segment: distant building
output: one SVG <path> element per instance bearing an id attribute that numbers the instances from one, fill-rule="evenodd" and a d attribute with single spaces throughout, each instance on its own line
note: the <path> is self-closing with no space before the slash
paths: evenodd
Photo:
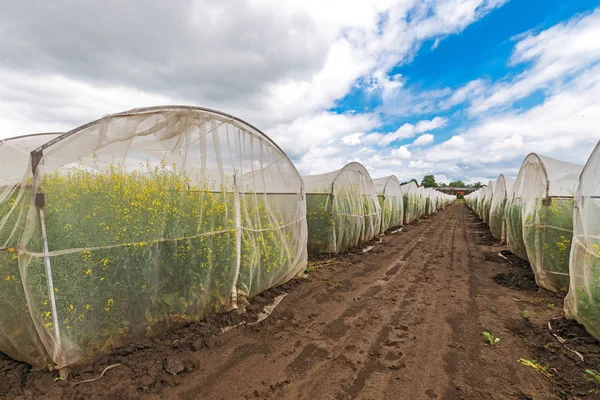
<path id="1" fill-rule="evenodd" d="M 439 187 L 435 189 L 437 190 L 444 193 L 452 195 L 457 195 L 459 194 L 463 196 L 471 193 L 479 189 L 471 187 L 452 187 L 446 186 L 448 187 Z"/>

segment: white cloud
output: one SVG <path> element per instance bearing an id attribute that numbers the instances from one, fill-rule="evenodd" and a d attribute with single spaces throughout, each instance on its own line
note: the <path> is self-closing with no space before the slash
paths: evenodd
<path id="1" fill-rule="evenodd" d="M 434 135 L 430 134 L 424 134 L 420 136 L 411 144 L 414 146 L 424 146 L 430 144 L 434 141 Z"/>
<path id="2" fill-rule="evenodd" d="M 420 121 L 415 125 L 408 123 L 404 124 L 394 132 L 384 135 L 379 141 L 379 145 L 385 147 L 397 140 L 406 139 L 410 138 L 418 134 L 428 132 L 443 127 L 447 124 L 447 118 L 441 117 L 434 117 L 433 119 Z"/>
<path id="3" fill-rule="evenodd" d="M 361 137 L 364 132 L 371 130 L 380 125 L 380 121 L 377 115 L 373 114 L 340 114 L 324 111 L 311 116 L 299 118 L 290 124 L 281 124 L 265 132 L 271 137 L 278 142 L 279 145 L 283 147 L 290 156 L 295 158 L 300 156 L 311 149 L 316 148 L 332 141 L 344 138 L 347 140 L 355 141 Z"/>
<path id="4" fill-rule="evenodd" d="M 398 148 L 396 148 L 391 150 L 390 155 L 392 157 L 401 159 L 406 160 L 411 158 L 411 153 L 408 149 L 407 146 L 402 146 Z"/>
<path id="5" fill-rule="evenodd" d="M 449 168 L 459 162 L 469 164 L 469 176 L 487 176 L 491 178 L 503 172 L 513 176 L 517 173 L 520 163 L 528 153 L 535 152 L 561 160 L 580 164 L 584 164 L 599 139 L 598 132 L 598 124 L 600 120 L 600 64 L 582 74 L 567 84 L 558 86 L 542 104 L 522 112 L 505 112 L 483 118 L 471 128 L 427 150 L 426 159 L 433 162 L 440 168 Z"/>
<path id="6" fill-rule="evenodd" d="M 485 112 L 496 107 L 508 106 L 540 89 L 547 89 L 555 82 L 568 78 L 594 64 L 600 60 L 600 9 L 596 9 L 593 13 L 576 17 L 565 23 L 559 24 L 537 34 L 531 33 L 520 39 L 516 45 L 510 61 L 511 65 L 515 65 L 523 63 L 532 63 L 532 66 L 508 82 L 501 82 L 490 87 L 487 91 L 487 95 L 476 98 L 470 110 L 471 115 Z"/>

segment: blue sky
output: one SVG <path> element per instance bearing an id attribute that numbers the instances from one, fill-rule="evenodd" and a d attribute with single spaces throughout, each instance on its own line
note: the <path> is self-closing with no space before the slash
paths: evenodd
<path id="1" fill-rule="evenodd" d="M 164 104 L 191 104 L 218 109 L 245 119 L 272 137 L 291 157 L 302 175 L 333 171 L 352 161 L 363 162 L 374 178 L 395 174 L 402 180 L 434 173 L 440 181 L 459 179 L 471 182 L 495 179 L 501 172 L 514 177 L 525 155 L 534 152 L 583 165 L 599 138 L 600 114 L 600 12 L 598 1 L 518 0 L 288 0 L 283 8 L 277 0 L 232 1 L 186 0 L 177 3 L 109 0 L 107 4 L 74 4 L 67 0 L 59 0 L 37 7 L 7 6 L 0 20 L 0 104 L 0 138 L 44 131 L 66 131 L 107 114 L 137 107 Z M 95 23 L 86 27 L 76 22 L 95 14 Z M 110 5 L 120 8 L 119 16 L 109 13 Z"/>
<path id="2" fill-rule="evenodd" d="M 509 64 L 516 43 L 522 35 L 529 33 L 538 33 L 577 16 L 589 14 L 599 5 L 596 1 L 584 0 L 561 1 L 557 0 L 521 0 L 510 1 L 469 26 L 457 34 L 428 40 L 423 43 L 412 58 L 395 66 L 388 72 L 388 76 L 400 75 L 409 87 L 417 93 L 427 91 L 441 90 L 445 88 L 457 89 L 478 77 L 492 81 L 509 80 L 528 69 L 530 63 Z M 477 123 L 477 118 L 470 117 L 461 112 L 462 104 L 456 105 L 446 110 L 409 115 L 396 116 L 391 112 L 381 109 L 384 103 L 381 96 L 373 96 L 365 85 L 355 87 L 350 93 L 337 101 L 330 111 L 342 113 L 354 110 L 361 112 L 382 112 L 387 118 L 386 122 L 376 130 L 392 132 L 405 123 L 414 124 L 421 120 L 442 117 L 449 118 L 446 125 L 435 130 L 435 138 L 433 144 L 442 143 L 456 134 Z M 541 88 L 513 103 L 512 109 L 522 112 L 542 104 L 549 94 Z M 393 145 L 403 145 L 410 144 L 414 138 L 396 141 Z M 448 178 L 465 179 L 460 176 Z M 600 138 L 600 132 L 595 139 Z"/>

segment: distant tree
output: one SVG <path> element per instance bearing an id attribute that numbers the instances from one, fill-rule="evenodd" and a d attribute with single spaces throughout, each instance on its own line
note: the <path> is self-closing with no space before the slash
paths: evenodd
<path id="1" fill-rule="evenodd" d="M 461 180 L 456 180 L 458 181 L 453 181 L 447 186 L 452 187 L 466 187 L 466 184 Z"/>
<path id="2" fill-rule="evenodd" d="M 409 181 L 402 182 L 401 185 L 402 185 L 412 182 L 416 182 L 414 183 L 418 186 L 419 184 L 417 180 L 413 178 L 414 179 L 410 179 Z"/>
<path id="3" fill-rule="evenodd" d="M 442 182 L 438 184 L 440 188 L 441 187 L 447 187 L 448 185 L 446 183 Z"/>
<path id="4" fill-rule="evenodd" d="M 438 187 L 438 184 L 436 183 L 434 175 L 425 175 L 421 183 L 421 186 L 426 187 Z"/>
<path id="5" fill-rule="evenodd" d="M 472 187 L 478 189 L 482 187 L 482 186 L 481 182 L 476 182 L 476 183 L 472 185 Z"/>

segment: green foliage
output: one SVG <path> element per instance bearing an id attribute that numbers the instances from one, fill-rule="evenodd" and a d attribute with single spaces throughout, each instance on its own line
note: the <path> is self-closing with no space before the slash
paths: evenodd
<path id="1" fill-rule="evenodd" d="M 417 185 L 419 185 L 418 181 L 414 178 L 413 178 L 409 180 L 404 182 L 401 182 L 401 185 L 407 184 L 408 183 L 413 182 Z"/>
<path id="2" fill-rule="evenodd" d="M 489 332 L 487 331 L 483 331 L 482 334 L 484 338 L 489 344 L 491 346 L 493 346 L 500 342 L 500 338 L 495 336 Z"/>
<path id="3" fill-rule="evenodd" d="M 421 186 L 426 187 L 438 187 L 438 184 L 436 183 L 434 175 L 425 175 L 421 183 Z"/>
<path id="4" fill-rule="evenodd" d="M 600 383 L 600 373 L 599 375 L 596 371 L 589 369 L 588 368 L 585 372 L 589 375 L 593 377 L 591 378 L 589 378 L 589 380 L 597 383 Z"/>
<path id="5" fill-rule="evenodd" d="M 527 320 L 529 319 L 529 314 L 527 310 L 522 310 L 521 315 L 522 313 L 523 318 Z"/>
<path id="6" fill-rule="evenodd" d="M 533 211 L 526 216 L 523 232 L 524 242 L 530 262 L 539 280 L 546 288 L 558 291 L 567 291 L 569 286 L 569 262 L 573 225 L 573 199 L 553 198 L 548 206 L 542 204 L 541 200 L 537 200 Z"/>
<path id="7" fill-rule="evenodd" d="M 456 180 L 458 181 L 453 181 L 448 184 L 449 187 L 467 187 L 467 185 L 461 180 Z"/>
<path id="8" fill-rule="evenodd" d="M 521 212 L 521 202 L 518 198 L 506 204 L 505 212 L 507 235 L 507 240 L 509 245 L 510 251 L 522 259 L 527 260 L 527 253 L 523 239 L 523 228 Z"/>
<path id="9" fill-rule="evenodd" d="M 381 215 L 377 211 L 377 204 L 371 196 L 361 193 L 357 187 L 350 186 L 339 189 L 334 196 L 328 193 L 307 193 L 308 247 L 309 254 L 314 254 L 342 252 L 372 238 L 379 232 Z"/>
<path id="10" fill-rule="evenodd" d="M 229 309 L 237 261 L 236 213 L 233 194 L 222 187 L 215 190 L 204 181 L 193 185 L 190 176 L 166 165 L 151 167 L 148 163 L 141 171 L 129 172 L 122 167 L 112 166 L 93 174 L 83 168 L 70 169 L 66 174 L 54 173 L 43 177 L 42 188 L 46 198 L 45 219 L 51 252 L 57 252 L 50 259 L 61 339 L 70 346 L 63 349 L 68 360 L 91 358 L 134 337 L 149 336 L 167 328 L 200 319 L 209 312 Z M 241 235 L 241 262 L 237 286 L 238 295 L 249 297 L 265 289 L 285 275 L 297 254 L 292 229 L 280 228 L 286 223 L 282 214 L 261 196 L 240 193 L 240 220 L 245 228 Z M 55 335 L 43 256 L 32 257 L 27 267 L 27 287 L 31 289 L 30 317 L 23 319 L 9 314 L 9 320 L 35 320 L 51 335 Z M 0 303 L 4 313 L 8 304 L 18 301 L 18 309 L 27 310 L 23 298 L 14 296 L 15 291 L 0 286 Z M 39 227 L 34 228 L 27 249 L 41 254 L 42 245 Z M 21 330 L 13 329 L 9 341 L 18 343 L 24 339 L 19 351 L 33 347 Z M 13 279 L 1 281 L 22 289 L 23 283 Z"/>

